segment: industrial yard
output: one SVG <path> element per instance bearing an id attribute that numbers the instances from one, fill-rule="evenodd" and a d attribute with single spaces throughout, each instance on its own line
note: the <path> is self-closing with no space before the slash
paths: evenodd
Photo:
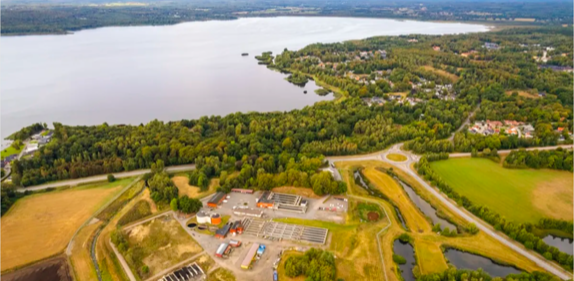
<path id="1" fill-rule="evenodd" d="M 321 220 L 335 222 L 344 222 L 348 206 L 347 199 L 342 197 L 326 197 L 313 199 L 294 194 L 275 193 L 270 191 L 256 192 L 246 189 L 240 189 L 227 193 L 216 193 L 210 198 L 204 199 L 204 207 L 190 221 L 181 224 L 191 236 L 201 245 L 204 250 L 212 256 L 217 265 L 233 272 L 238 280 L 272 280 L 276 274 L 276 268 L 280 261 L 282 252 L 288 250 L 304 251 L 312 247 L 321 248 L 326 248 L 329 241 L 329 229 L 274 221 L 280 218 L 295 218 L 309 220 Z M 224 223 L 222 218 L 228 218 Z"/>

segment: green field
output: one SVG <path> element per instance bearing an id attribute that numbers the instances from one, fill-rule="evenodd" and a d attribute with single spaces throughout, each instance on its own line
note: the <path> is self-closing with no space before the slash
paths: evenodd
<path id="1" fill-rule="evenodd" d="M 432 162 L 431 167 L 455 190 L 460 194 L 467 197 L 475 204 L 485 206 L 513 221 L 522 222 L 535 222 L 544 217 L 572 220 L 573 214 L 573 204 L 572 200 L 573 194 L 573 174 L 565 171 L 522 169 L 507 169 L 489 159 L 469 158 L 459 158 L 442 161 Z"/>
<path id="2" fill-rule="evenodd" d="M 20 149 L 16 149 L 11 146 L 1 151 L 1 159 L 5 159 L 4 158 L 14 154 L 19 154 L 22 150 L 24 147 L 24 145 L 22 145 Z"/>

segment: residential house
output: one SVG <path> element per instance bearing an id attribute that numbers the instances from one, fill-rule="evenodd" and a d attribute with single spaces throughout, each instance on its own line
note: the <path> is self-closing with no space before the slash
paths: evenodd
<path id="1" fill-rule="evenodd" d="M 496 50 L 500 49 L 500 46 L 498 44 L 490 42 L 486 42 L 484 45 L 484 47 L 488 50 Z"/>

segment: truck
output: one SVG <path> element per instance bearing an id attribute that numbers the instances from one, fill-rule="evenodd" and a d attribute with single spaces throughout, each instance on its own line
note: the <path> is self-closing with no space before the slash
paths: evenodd
<path id="1" fill-rule="evenodd" d="M 229 243 L 230 246 L 235 248 L 240 247 L 242 243 L 240 241 L 236 240 L 230 240 Z"/>
<path id="2" fill-rule="evenodd" d="M 261 244 L 258 249 L 257 251 L 257 255 L 260 256 L 263 254 L 266 248 L 267 247 L 263 244 Z"/>

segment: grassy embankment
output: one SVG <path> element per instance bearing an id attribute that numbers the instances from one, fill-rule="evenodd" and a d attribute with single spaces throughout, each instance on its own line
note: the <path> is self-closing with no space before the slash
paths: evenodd
<path id="1" fill-rule="evenodd" d="M 513 221 L 536 223 L 541 218 L 545 217 L 559 219 L 572 220 L 573 216 L 573 180 L 572 173 L 566 171 L 522 169 L 507 169 L 487 159 L 467 158 L 458 158 L 441 161 L 432 162 L 431 167 L 458 193 L 469 198 L 474 204 L 483 205 Z"/>
<path id="2" fill-rule="evenodd" d="M 18 200 L 10 210 L 1 218 L 2 228 L 2 255 L 10 258 L 2 261 L 2 271 L 21 266 L 55 255 L 63 251 L 76 230 L 95 212 L 111 199 L 133 179 L 125 179 L 111 183 L 97 183 L 51 192 L 31 195 Z"/>
<path id="3" fill-rule="evenodd" d="M 81 229 L 74 240 L 74 244 L 70 258 L 75 279 L 80 281 L 85 280 L 93 280 L 97 278 L 95 268 L 91 259 L 91 249 L 93 241 L 96 238 L 99 228 L 104 227 L 107 223 L 117 212 L 121 210 L 124 205 L 141 191 L 143 187 L 143 181 L 139 181 L 138 183 L 135 183 L 120 196 L 111 203 L 97 215 L 95 219 Z"/>
<path id="4" fill-rule="evenodd" d="M 407 233 L 412 237 L 417 261 L 416 272 L 424 274 L 443 271 L 448 266 L 442 252 L 442 247 L 447 246 L 488 257 L 501 263 L 512 264 L 527 271 L 542 270 L 538 266 L 499 242 L 481 232 L 475 235 L 463 234 L 456 237 L 444 237 L 431 231 L 431 225 L 427 219 L 412 202 L 400 185 L 388 175 L 374 168 L 379 167 L 390 169 L 392 165 L 377 161 L 359 161 L 357 162 L 339 162 L 337 165 L 348 184 L 350 194 L 368 195 L 366 191 L 354 184 L 351 170 L 356 167 L 365 167 L 364 173 L 370 182 L 391 200 L 393 204 L 400 210 L 410 231 L 405 231 L 395 216 L 391 216 L 392 223 L 382 236 L 381 244 L 386 265 L 387 276 L 392 280 L 399 280 L 398 274 L 392 260 L 393 242 L 400 234 Z M 441 215 L 463 227 L 468 226 L 465 221 L 451 212 L 439 201 L 427 192 L 412 178 L 395 167 L 394 171 L 422 197 L 434 206 Z M 385 206 L 386 210 L 394 212 L 393 206 L 383 199 L 372 198 Z"/>
<path id="5" fill-rule="evenodd" d="M 109 244 L 111 232 L 117 228 L 119 220 L 123 218 L 128 213 L 141 201 L 147 201 L 150 205 L 150 209 L 153 214 L 157 213 L 157 208 L 149 196 L 149 189 L 146 188 L 143 192 L 139 194 L 122 207 L 117 213 L 112 216 L 108 224 L 102 229 L 100 234 L 96 243 L 96 254 L 102 275 L 102 280 L 107 281 L 117 280 L 120 281 L 129 280 L 117 258 Z"/>
<path id="6" fill-rule="evenodd" d="M 19 149 L 15 149 L 14 147 L 10 146 L 0 152 L 1 155 L 0 158 L 3 159 L 11 155 L 18 154 L 23 150 L 24 146 L 23 144 Z"/>

